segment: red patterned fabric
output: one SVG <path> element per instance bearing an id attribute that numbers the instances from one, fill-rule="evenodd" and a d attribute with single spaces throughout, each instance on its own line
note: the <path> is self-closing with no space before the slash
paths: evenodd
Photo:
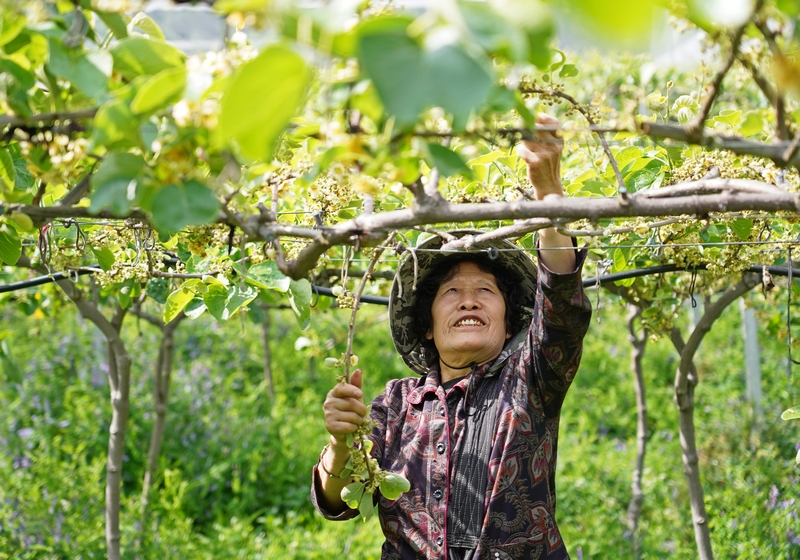
<path id="1" fill-rule="evenodd" d="M 586 254 L 579 252 L 577 271 L 559 276 L 539 264 L 537 300 L 529 330 L 511 339 L 499 359 L 476 370 L 474 384 L 485 376 L 499 375 L 500 389 L 496 430 L 487 466 L 489 473 L 484 500 L 484 520 L 475 557 L 491 559 L 569 559 L 556 522 L 555 476 L 559 418 L 563 400 L 579 366 L 583 338 L 590 322 L 591 306 L 581 287 L 581 270 Z M 438 370 L 432 369 L 426 376 L 392 380 L 372 404 L 371 415 L 378 425 L 371 436 L 374 442 L 373 453 L 384 470 L 401 473 L 411 481 L 411 490 L 394 501 L 379 497 L 379 517 L 386 539 L 382 549 L 381 559 L 448 559 L 447 541 L 448 499 L 452 491 L 451 463 L 461 447 L 469 410 L 469 394 L 457 403 L 454 419 L 448 419 L 447 399 L 456 390 L 466 394 L 469 378 L 463 379 L 446 393 L 440 387 Z M 323 516 L 332 520 L 350 519 L 359 514 L 355 509 L 337 515 L 321 509 L 318 500 L 318 477 L 315 466 L 312 487 L 312 501 Z"/>

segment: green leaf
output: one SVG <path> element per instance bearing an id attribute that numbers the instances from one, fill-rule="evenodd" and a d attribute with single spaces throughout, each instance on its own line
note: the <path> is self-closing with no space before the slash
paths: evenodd
<path id="1" fill-rule="evenodd" d="M 579 70 L 577 68 L 574 64 L 565 64 L 561 69 L 559 73 L 560 77 L 564 78 L 577 76 L 579 74 Z"/>
<path id="2" fill-rule="evenodd" d="M 0 261 L 10 265 L 16 264 L 21 255 L 22 249 L 22 245 L 21 240 L 15 229 L 4 224 L 0 224 Z"/>
<path id="3" fill-rule="evenodd" d="M 626 187 L 629 192 L 634 192 L 651 187 L 660 174 L 650 169 L 640 169 L 629 174 L 625 179 L 625 183 Z"/>
<path id="4" fill-rule="evenodd" d="M 549 20 L 542 25 L 531 30 L 527 33 L 528 43 L 528 61 L 541 69 L 545 68 L 550 64 L 551 56 L 551 50 L 549 46 L 553 38 L 555 30 L 552 20 Z"/>
<path id="5" fill-rule="evenodd" d="M 740 110 L 735 110 L 727 109 L 721 111 L 718 116 L 713 117 L 713 120 L 719 122 L 732 126 L 736 126 L 743 122 L 742 111 Z"/>
<path id="6" fill-rule="evenodd" d="M 312 295 L 312 290 L 311 283 L 305 279 L 299 280 L 292 280 L 288 292 L 291 306 L 297 319 L 299 325 L 304 328 L 308 325 L 310 314 L 310 310 Z"/>
<path id="7" fill-rule="evenodd" d="M 298 54 L 283 46 L 271 46 L 262 51 L 256 58 L 242 66 L 231 82 L 228 90 L 222 99 L 219 126 L 219 132 L 224 140 L 236 140 L 243 154 L 252 159 L 271 160 L 275 142 L 298 110 L 311 77 L 308 67 Z M 253 110 L 260 106 L 265 110 Z"/>
<path id="8" fill-rule="evenodd" d="M 729 226 L 738 237 L 743 241 L 748 239 L 752 231 L 753 219 L 739 218 L 730 223 Z"/>
<path id="9" fill-rule="evenodd" d="M 111 50 L 114 63 L 114 70 L 120 73 L 124 78 L 131 80 L 141 75 L 152 76 L 164 70 L 184 65 L 185 55 L 178 49 L 166 43 L 142 37 L 130 36 L 119 41 Z"/>
<path id="10" fill-rule="evenodd" d="M 209 223 L 216 219 L 219 211 L 219 201 L 209 188 L 196 180 L 192 179 L 181 185 L 171 184 L 158 191 L 152 202 L 152 213 L 153 223 L 157 229 L 164 231 L 177 231 L 188 225 L 199 225 Z"/>
<path id="11" fill-rule="evenodd" d="M 226 288 L 225 286 L 219 283 L 212 283 L 208 285 L 208 289 L 203 295 L 203 300 L 209 312 L 219 321 L 226 321 L 236 313 L 242 306 L 246 305 L 254 299 L 258 294 L 258 289 L 244 285 L 234 285 Z"/>
<path id="12" fill-rule="evenodd" d="M 33 233 L 36 229 L 32 220 L 27 214 L 20 212 L 16 212 L 8 216 L 9 223 L 10 223 L 16 227 L 17 231 L 20 231 L 29 233 Z"/>
<path id="13" fill-rule="evenodd" d="M 16 181 L 16 173 L 13 159 L 8 149 L 4 147 L 0 147 L 0 187 L 3 183 L 9 189 L 13 189 Z"/>
<path id="14" fill-rule="evenodd" d="M 523 30 L 517 27 L 486 3 L 478 2 L 460 2 L 459 7 L 463 18 L 472 36 L 480 47 L 493 57 L 502 57 L 512 61 L 520 61 L 526 59 L 528 52 L 528 43 Z"/>
<path id="15" fill-rule="evenodd" d="M 343 488 L 340 495 L 343 501 L 352 509 L 358 508 L 365 489 L 365 482 L 355 482 L 350 484 L 349 484 Z"/>
<path id="16" fill-rule="evenodd" d="M 31 173 L 27 168 L 28 163 L 26 159 L 22 154 L 19 144 L 15 142 L 8 145 L 8 150 L 14 162 L 15 174 L 15 181 L 14 185 L 16 190 L 26 191 L 35 186 L 35 180 Z"/>
<path id="17" fill-rule="evenodd" d="M 168 278 L 150 278 L 147 283 L 146 289 L 146 293 L 148 297 L 161 304 L 166 304 L 167 298 L 169 294 L 170 283 Z"/>
<path id="18" fill-rule="evenodd" d="M 292 280 L 281 273 L 274 261 L 265 261 L 249 267 L 246 273 L 246 282 L 255 286 L 261 289 L 273 290 L 284 293 L 288 291 L 291 285 Z"/>
<path id="19" fill-rule="evenodd" d="M 164 322 L 167 323 L 174 319 L 195 296 L 195 292 L 191 289 L 191 286 L 187 286 L 188 282 L 182 286 L 167 297 L 163 315 Z"/>
<path id="20" fill-rule="evenodd" d="M 189 318 L 193 320 L 197 318 L 204 313 L 207 309 L 204 300 L 200 297 L 196 296 L 185 306 L 184 311 L 185 315 Z"/>
<path id="21" fill-rule="evenodd" d="M 116 39 L 123 39 L 128 37 L 127 27 L 124 15 L 116 12 L 104 12 L 96 10 L 93 10 L 104 24 L 109 28 Z"/>
<path id="22" fill-rule="evenodd" d="M 100 249 L 96 249 L 92 248 L 92 252 L 97 260 L 99 265 L 103 271 L 107 271 L 111 269 L 115 261 L 115 256 L 109 247 L 104 247 Z M 164 303 L 163 301 L 160 303 Z"/>
<path id="23" fill-rule="evenodd" d="M 387 112 L 395 116 L 399 125 L 405 127 L 414 123 L 421 112 L 429 107 L 438 106 L 454 116 L 454 127 L 463 127 L 471 111 L 483 105 L 486 101 L 494 84 L 494 78 L 488 59 L 474 57 L 457 44 L 425 48 L 407 35 L 404 28 L 400 27 L 401 18 L 387 18 L 386 26 L 381 26 L 374 20 L 360 27 L 358 41 L 360 65 L 371 78 Z"/>
<path id="24" fill-rule="evenodd" d="M 747 137 L 759 135 L 763 133 L 766 122 L 763 116 L 762 116 L 757 112 L 751 111 L 746 116 L 739 129 L 740 135 Z"/>
<path id="25" fill-rule="evenodd" d="M 364 492 L 359 502 L 358 507 L 360 514 L 365 522 L 371 519 L 374 515 L 374 506 L 373 497 L 371 493 Z"/>
<path id="26" fill-rule="evenodd" d="M 383 481 L 381 482 L 380 487 L 381 494 L 386 498 L 390 500 L 398 499 L 401 494 L 410 490 L 410 483 L 406 478 L 399 474 L 395 473 L 387 472 Z"/>
<path id="27" fill-rule="evenodd" d="M 448 176 L 460 174 L 468 178 L 472 178 L 472 170 L 468 167 L 464 158 L 455 152 L 444 146 L 434 143 L 427 143 L 430 158 L 429 162 L 432 167 L 436 167 L 443 176 Z"/>
<path id="28" fill-rule="evenodd" d="M 27 22 L 26 16 L 13 10 L 6 10 L 0 22 L 0 47 L 3 47 L 15 39 L 25 27 Z"/>
<path id="29" fill-rule="evenodd" d="M 52 74 L 68 81 L 77 89 L 89 98 L 98 99 L 108 90 L 108 80 L 111 74 L 112 60 L 107 51 L 99 50 L 88 53 L 79 48 L 68 48 L 57 38 L 49 37 L 49 60 L 46 67 Z"/>
<path id="30" fill-rule="evenodd" d="M 136 201 L 139 181 L 146 164 L 144 158 L 137 154 L 113 152 L 107 155 L 101 162 L 91 179 L 93 195 L 91 199 L 89 212 L 97 213 L 104 209 L 109 208 L 116 216 L 124 216 L 128 214 Z"/>
<path id="31" fill-rule="evenodd" d="M 660 310 L 658 306 L 651 306 L 647 308 L 642 311 L 642 317 L 646 319 L 649 318 L 655 317 L 659 314 Z"/>
<path id="32" fill-rule="evenodd" d="M 584 40 L 599 40 L 611 45 L 629 48 L 643 47 L 649 40 L 658 12 L 654 12 L 654 0 L 619 0 L 609 1 L 587 0 L 563 0 L 553 4 L 553 8 L 566 13 L 571 25 L 576 27 L 574 32 L 580 35 L 590 34 Z"/>
<path id="33" fill-rule="evenodd" d="M 796 419 L 800 419 L 800 407 L 794 407 L 782 412 L 781 419 L 785 420 Z"/>
<path id="34" fill-rule="evenodd" d="M 117 149 L 137 146 L 140 140 L 138 131 L 139 119 L 133 115 L 127 102 L 122 99 L 112 99 L 104 104 L 99 108 L 94 120 L 94 127 L 92 135 L 92 147 L 102 146 L 108 149 Z"/>
<path id="35" fill-rule="evenodd" d="M 187 76 L 185 67 L 177 67 L 164 70 L 149 78 L 139 89 L 130 106 L 132 113 L 136 115 L 151 114 L 180 99 L 185 89 Z"/>
<path id="36" fill-rule="evenodd" d="M 468 161 L 467 164 L 470 168 L 478 165 L 489 164 L 497 160 L 498 158 L 506 156 L 506 153 L 503 151 L 497 150 L 499 151 L 493 151 L 483 155 L 474 158 Z"/>
<path id="37" fill-rule="evenodd" d="M 615 158 L 619 166 L 621 167 L 632 161 L 632 160 L 644 157 L 644 153 L 642 149 L 637 146 L 630 146 L 620 150 L 615 154 Z"/>
<path id="38" fill-rule="evenodd" d="M 614 272 L 621 272 L 625 271 L 629 269 L 628 262 L 629 250 L 618 248 L 614 250 L 613 257 L 613 263 L 611 271 Z"/>
<path id="39" fill-rule="evenodd" d="M 163 32 L 153 19 L 143 12 L 138 12 L 132 19 L 128 26 L 128 30 L 131 30 L 135 27 L 137 27 L 146 33 L 152 39 L 159 41 L 165 41 L 165 37 Z"/>

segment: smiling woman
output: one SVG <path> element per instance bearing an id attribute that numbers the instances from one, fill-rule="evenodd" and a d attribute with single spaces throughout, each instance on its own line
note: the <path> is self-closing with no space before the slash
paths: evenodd
<path id="1" fill-rule="evenodd" d="M 472 365 L 479 366 L 492 360 L 500 354 L 507 339 L 511 337 L 505 324 L 506 308 L 503 294 L 498 287 L 495 275 L 485 272 L 475 262 L 462 262 L 451 269 L 445 281 L 440 284 L 431 307 L 433 325 L 426 334 L 427 339 L 433 341 L 439 353 L 442 383 L 463 376 Z"/>
<path id="2" fill-rule="evenodd" d="M 417 290 L 418 294 L 415 307 L 419 316 L 415 326 L 416 333 L 426 356 L 434 357 L 438 355 L 442 366 L 442 380 L 463 376 L 473 363 L 481 364 L 498 356 L 506 340 L 530 322 L 530 314 L 522 306 L 522 296 L 517 288 L 519 280 L 485 255 L 471 253 L 464 255 L 456 254 L 445 259 L 434 268 Z M 478 353 L 473 355 L 469 343 L 465 347 L 460 341 L 467 336 Z M 446 327 L 452 327 L 452 334 L 458 336 L 451 341 L 446 335 Z M 483 348 L 487 336 L 495 343 Z M 459 373 L 452 375 L 446 370 L 454 370 Z"/>

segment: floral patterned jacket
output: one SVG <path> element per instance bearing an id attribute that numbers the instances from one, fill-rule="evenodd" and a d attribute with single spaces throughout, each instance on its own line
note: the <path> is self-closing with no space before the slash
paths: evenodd
<path id="1" fill-rule="evenodd" d="M 581 268 L 587 254 L 579 251 L 576 272 L 556 275 L 539 262 L 538 290 L 530 328 L 511 339 L 495 361 L 472 372 L 475 384 L 496 375 L 498 384 L 496 428 L 492 433 L 482 523 L 474 558 L 501 559 L 563 559 L 569 557 L 556 523 L 555 467 L 560 413 L 564 397 L 578 369 L 584 336 L 590 323 L 591 306 L 581 287 Z M 379 497 L 379 517 L 386 540 L 382 548 L 381 559 L 448 559 L 448 545 L 459 539 L 447 532 L 453 521 L 447 517 L 456 475 L 452 467 L 458 458 L 467 424 L 475 415 L 470 414 L 469 378 L 465 378 L 446 392 L 440 386 L 438 369 L 431 369 L 425 378 L 415 377 L 389 381 L 385 391 L 372 402 L 371 415 L 379 426 L 372 432 L 373 453 L 384 470 L 401 473 L 411 481 L 411 490 L 392 501 Z M 314 467 L 311 500 L 324 517 L 335 520 L 350 519 L 359 514 L 355 509 L 339 514 L 324 511 L 319 504 L 319 475 Z"/>

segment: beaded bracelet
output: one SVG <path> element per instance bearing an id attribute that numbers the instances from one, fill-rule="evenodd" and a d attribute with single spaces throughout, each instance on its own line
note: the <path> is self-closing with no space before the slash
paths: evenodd
<path id="1" fill-rule="evenodd" d="M 330 447 L 330 442 L 323 447 L 323 448 L 318 460 L 318 466 L 330 477 L 336 479 L 342 479 L 342 477 L 332 473 L 326 468 L 324 464 L 323 457 Z"/>

